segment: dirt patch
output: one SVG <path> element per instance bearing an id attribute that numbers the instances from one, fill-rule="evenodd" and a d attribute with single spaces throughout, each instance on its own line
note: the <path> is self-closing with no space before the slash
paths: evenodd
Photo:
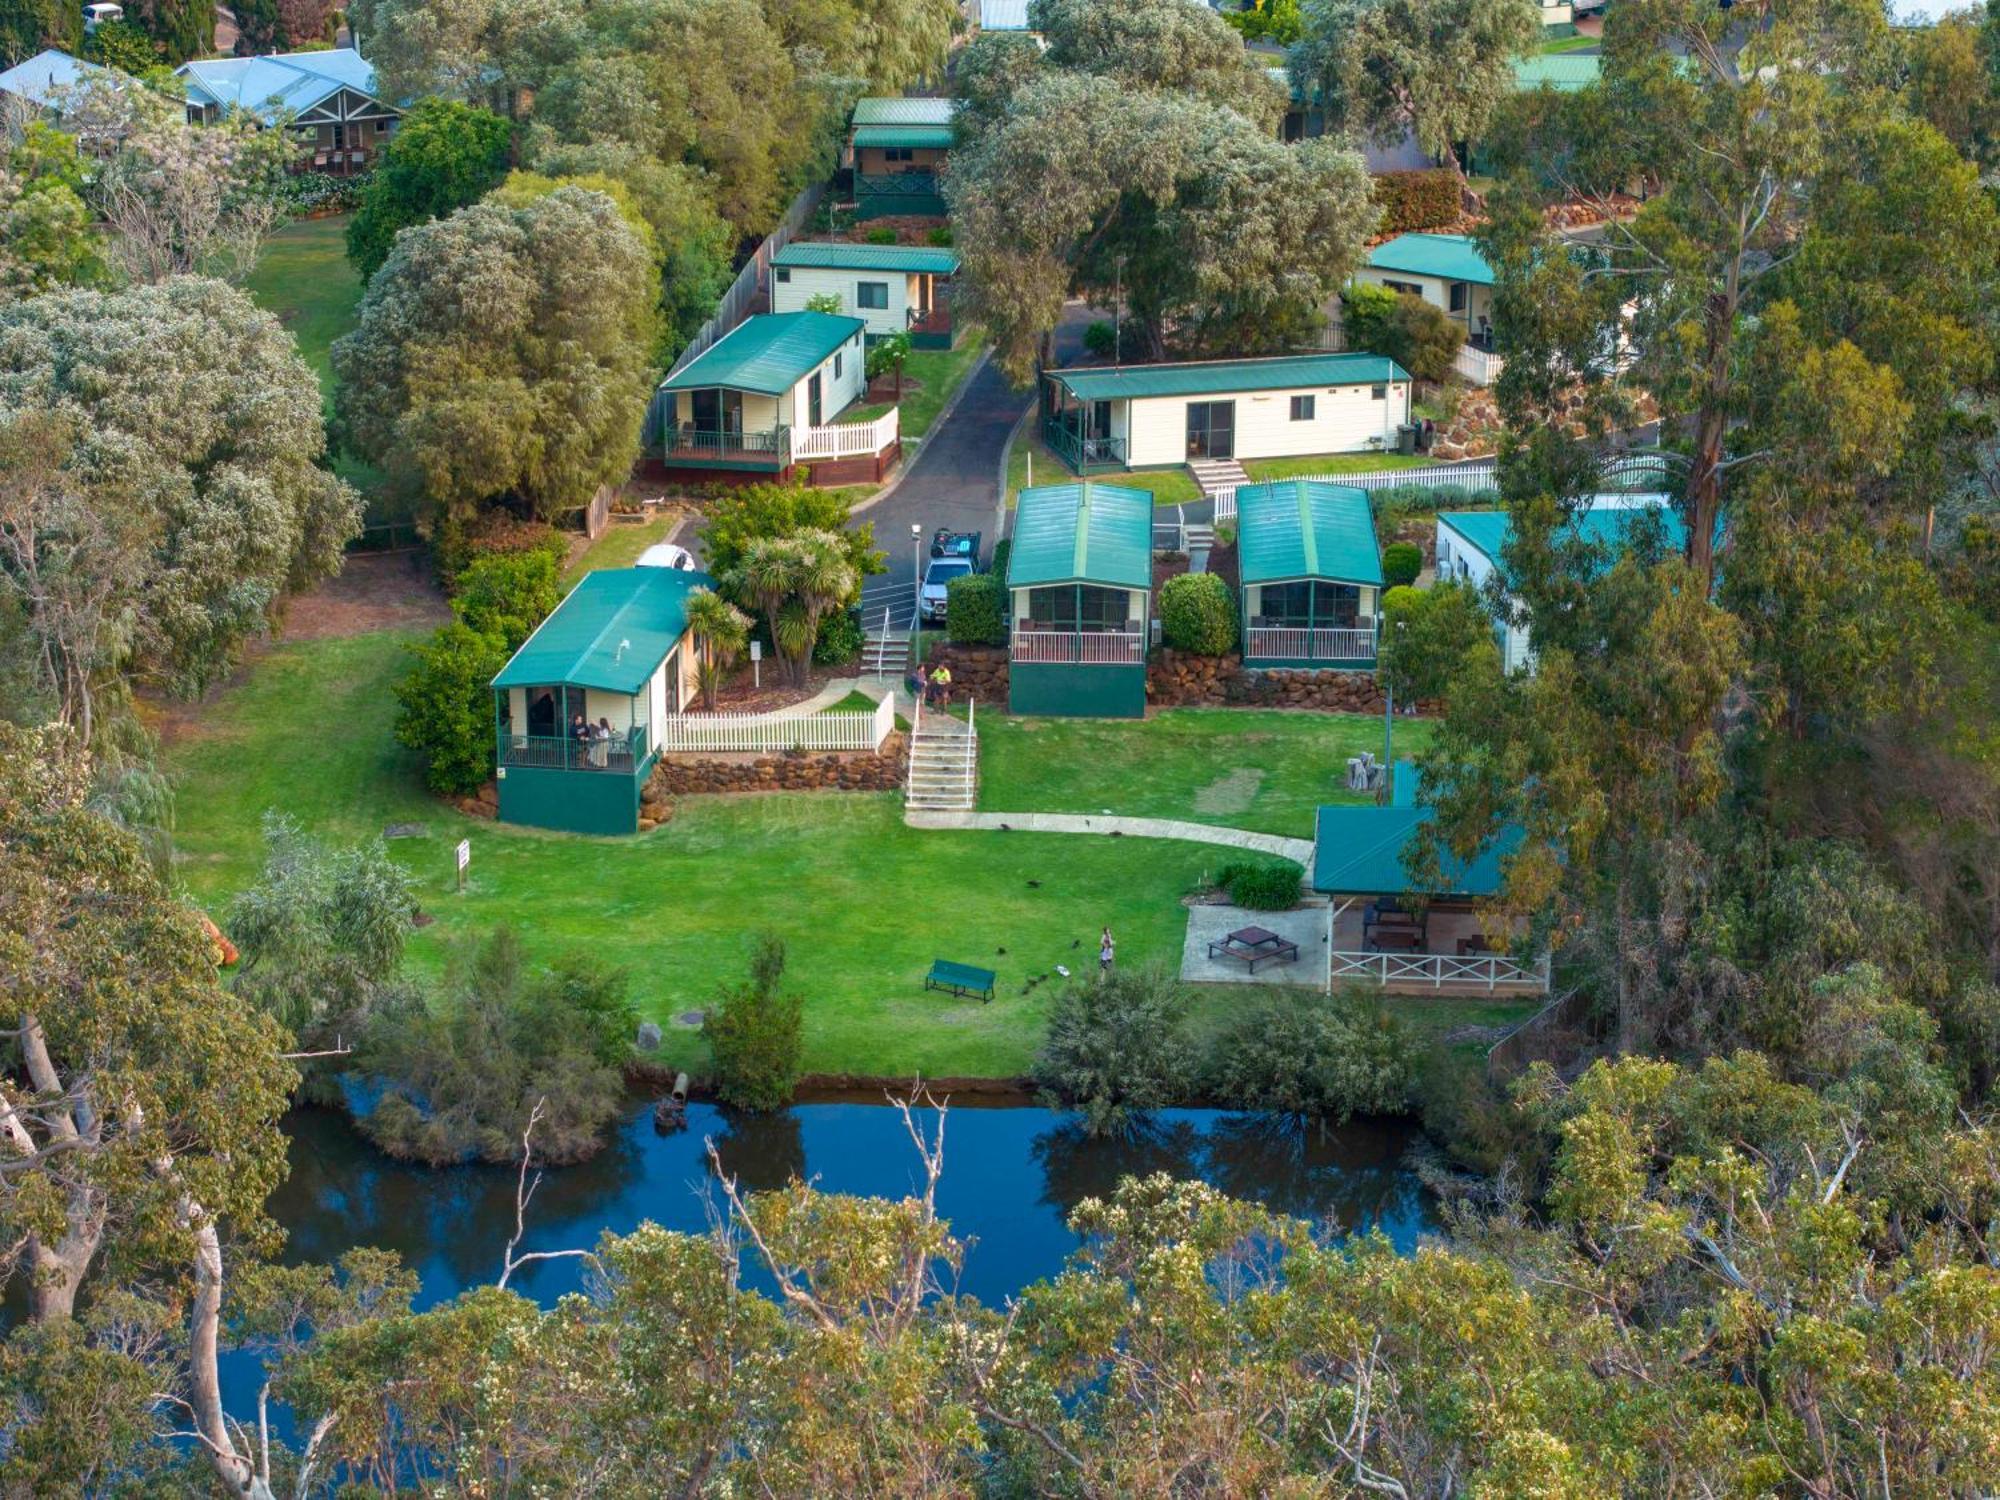
<path id="1" fill-rule="evenodd" d="M 1242 813 L 1250 808 L 1264 778 L 1264 772 L 1259 768 L 1239 767 L 1196 791 L 1193 800 L 1194 810 L 1199 814 L 1210 816 L 1223 816 Z"/>
<path id="2" fill-rule="evenodd" d="M 430 571 L 428 553 L 413 551 L 349 555 L 341 572 L 315 590 L 290 602 L 278 639 L 288 642 L 351 637 L 385 630 L 430 627 L 449 622 L 450 610 Z"/>

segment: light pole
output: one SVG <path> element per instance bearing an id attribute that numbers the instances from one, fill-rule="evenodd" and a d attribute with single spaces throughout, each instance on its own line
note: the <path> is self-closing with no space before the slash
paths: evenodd
<path id="1" fill-rule="evenodd" d="M 1393 749 L 1393 716 L 1394 710 L 1393 675 L 1384 674 L 1385 700 L 1385 731 L 1384 776 L 1393 789 L 1394 762 Z M 1396 637 L 1385 632 L 1383 644 L 1389 647 Z M 1393 622 L 1395 631 L 1400 632 L 1405 622 L 1398 620 Z M 1387 660 L 1394 660 L 1391 654 Z"/>
<path id="2" fill-rule="evenodd" d="M 921 601 L 922 571 L 921 560 L 923 527 L 920 522 L 912 521 L 911 528 L 913 578 L 912 584 L 913 594 L 913 630 L 921 626 Z"/>

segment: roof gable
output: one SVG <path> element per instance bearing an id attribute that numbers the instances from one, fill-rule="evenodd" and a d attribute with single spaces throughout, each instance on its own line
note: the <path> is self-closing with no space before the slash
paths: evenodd
<path id="1" fill-rule="evenodd" d="M 672 377 L 662 382 L 661 390 L 719 387 L 776 396 L 790 389 L 860 333 L 866 325 L 858 318 L 812 311 L 752 315 Z"/>
<path id="2" fill-rule="evenodd" d="M 0 73 L 0 93 L 8 93 L 44 108 L 54 107 L 61 91 L 91 81 L 101 80 L 121 88 L 127 77 L 113 69 L 80 60 L 58 49 L 49 48 Z"/>
<path id="3" fill-rule="evenodd" d="M 956 101 L 948 98 L 869 97 L 858 100 L 851 115 L 854 126 L 951 126 L 956 112 Z"/>
<path id="4" fill-rule="evenodd" d="M 704 573 L 674 569 L 637 567 L 594 571 L 586 575 L 510 659 L 493 681 L 495 689 L 562 684 L 630 694 L 640 692 L 686 630 L 686 596 L 696 587 L 713 587 L 713 580 Z"/>
<path id="5" fill-rule="evenodd" d="M 1050 372 L 1050 377 L 1080 400 L 1123 399 L 1325 387 L 1409 381 L 1409 375 L 1392 359 L 1364 352 L 1061 370 Z"/>
<path id="6" fill-rule="evenodd" d="M 1357 487 L 1297 479 L 1237 488 L 1239 567 L 1243 584 L 1314 578 L 1380 587 L 1383 580 L 1369 496 Z"/>
<path id="7" fill-rule="evenodd" d="M 244 58 L 197 59 L 183 64 L 175 73 L 186 82 L 190 95 L 223 108 L 237 108 L 267 120 L 282 112 L 299 114 L 323 104 L 345 88 L 379 105 L 374 70 L 352 47 Z"/>
<path id="8" fill-rule="evenodd" d="M 1018 498 L 1006 579 L 1010 589 L 1067 583 L 1085 583 L 1132 589 L 1150 589 L 1153 497 L 1145 490 L 1087 482 L 1023 488 Z"/>
<path id="9" fill-rule="evenodd" d="M 1411 233 L 1398 236 L 1370 251 L 1367 264 L 1371 269 L 1397 271 L 1447 280 L 1493 285 L 1493 272 L 1468 236 Z"/>

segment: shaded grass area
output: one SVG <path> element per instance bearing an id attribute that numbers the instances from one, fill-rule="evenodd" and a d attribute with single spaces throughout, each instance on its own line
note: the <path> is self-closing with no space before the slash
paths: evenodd
<path id="1" fill-rule="evenodd" d="M 297 341 L 301 354 L 317 375 L 329 406 L 334 385 L 329 356 L 331 343 L 352 329 L 365 284 L 345 255 L 345 234 L 350 215 L 295 221 L 270 236 L 245 289 L 260 306 L 273 313 Z"/>
<path id="2" fill-rule="evenodd" d="M 659 515 L 641 522 L 614 520 L 603 534 L 580 554 L 564 576 L 564 588 L 572 587 L 589 571 L 631 567 L 647 547 L 667 540 L 678 518 L 670 515 Z"/>
<path id="3" fill-rule="evenodd" d="M 975 365 L 986 347 L 983 330 L 972 326 L 961 331 L 956 346 L 947 350 L 913 350 L 904 363 L 905 378 L 918 382 L 917 388 L 906 390 L 901 406 L 900 431 L 906 439 L 920 438 L 930 430 L 944 407 Z"/>
<path id="4" fill-rule="evenodd" d="M 509 923 L 536 959 L 579 948 L 626 968 L 641 1012 L 667 1026 L 664 1062 L 700 1068 L 706 1055 L 698 1036 L 671 1018 L 712 1003 L 719 984 L 741 977 L 757 933 L 771 929 L 791 945 L 789 980 L 806 1000 L 808 1069 L 821 1072 L 1009 1076 L 1025 1071 L 1038 1045 L 1059 962 L 1080 973 L 1100 925 L 1115 929 L 1122 961 L 1175 960 L 1186 925 L 1179 899 L 1216 860 L 1211 848 L 1149 840 L 907 829 L 895 795 L 796 794 L 682 799 L 672 820 L 651 835 L 601 840 L 508 827 L 467 817 L 423 794 L 412 759 L 392 741 L 393 685 L 416 633 L 387 633 L 278 646 L 165 751 L 178 788 L 180 876 L 194 897 L 222 918 L 232 895 L 254 880 L 261 856 L 260 817 L 281 808 L 311 832 L 347 841 L 375 837 L 391 823 L 421 823 L 423 834 L 390 842 L 433 922 L 411 936 L 411 968 L 435 976 L 452 942 Z M 996 969 L 1000 987 L 990 1006 L 924 992 L 921 978 L 938 956 Z M 463 837 L 473 845 L 467 892 L 454 892 L 452 848 Z M 1223 1011 L 1240 1002 L 1226 985 L 1200 995 L 1197 1009 Z"/>
<path id="5" fill-rule="evenodd" d="M 1032 482 L 1036 486 L 1074 482 L 1077 476 L 1033 433 L 1033 423 L 1018 436 L 1008 458 L 1008 502 L 1011 506 L 1029 481 L 1030 458 L 1032 458 Z M 1175 467 L 1109 472 L 1091 475 L 1092 482 L 1150 491 L 1157 507 L 1200 502 L 1202 493 L 1187 469 Z"/>
<path id="6" fill-rule="evenodd" d="M 1255 709 L 1184 708 L 1158 711 L 1144 720 L 1070 719 L 980 714 L 980 806 L 983 811 L 1046 811 L 1172 818 L 1307 839 L 1313 837 L 1314 809 L 1323 803 L 1361 804 L 1371 799 L 1344 788 L 1345 761 L 1362 750 L 1383 752 L 1383 720 L 1372 716 Z M 1427 747 L 1430 726 L 1421 720 L 1399 717 L 1395 725 L 1395 752 L 1404 757 Z"/>

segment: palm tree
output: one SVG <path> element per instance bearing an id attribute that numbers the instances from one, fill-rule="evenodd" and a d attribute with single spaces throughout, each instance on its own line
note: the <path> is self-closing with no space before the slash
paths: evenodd
<path id="1" fill-rule="evenodd" d="M 734 593 L 753 602 L 769 627 L 774 647 L 788 666 L 794 685 L 803 689 L 809 678 L 811 654 L 821 622 L 831 612 L 846 605 L 856 592 L 859 576 L 842 538 L 829 530 L 807 529 L 786 537 L 755 539 L 745 548 L 740 566 L 725 580 Z"/>
<path id="2" fill-rule="evenodd" d="M 705 587 L 692 590 L 686 601 L 686 619 L 697 649 L 696 680 L 705 710 L 715 711 L 718 688 L 729 669 L 741 656 L 747 644 L 750 620 L 742 611 L 714 591 Z"/>

